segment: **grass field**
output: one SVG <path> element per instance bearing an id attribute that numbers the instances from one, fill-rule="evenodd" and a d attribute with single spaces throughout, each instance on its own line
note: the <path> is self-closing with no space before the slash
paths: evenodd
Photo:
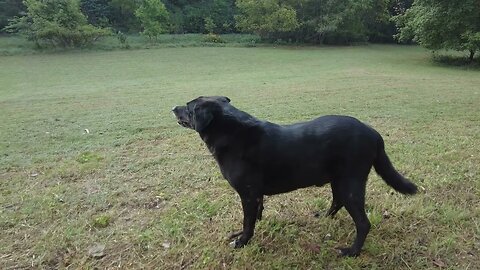
<path id="1" fill-rule="evenodd" d="M 179 48 L 102 52 L 73 52 L 39 55 L 0 56 L 0 269 L 61 268 L 252 269 L 434 269 L 478 269 L 480 257 L 480 175 L 480 72 L 476 69 L 454 68 L 433 64 L 427 51 L 414 47 L 372 45 L 355 47 L 295 48 Z M 264 217 L 257 225 L 255 236 L 247 247 L 236 251 L 229 248 L 226 235 L 241 228 L 242 213 L 239 198 L 222 177 L 217 166 L 198 136 L 193 132 L 179 127 L 170 112 L 171 107 L 201 95 L 229 95 L 234 105 L 260 118 L 279 123 L 289 123 L 306 120 L 325 114 L 345 114 L 354 116 L 370 124 L 383 134 L 389 155 L 397 168 L 420 186 L 421 193 L 410 198 L 394 192 L 372 171 L 367 189 L 367 210 L 373 226 L 360 258 L 339 258 L 334 248 L 352 243 L 355 226 L 346 211 L 342 209 L 334 219 L 313 217 L 315 212 L 327 210 L 331 199 L 330 187 L 304 189 L 266 199 Z"/>
<path id="2" fill-rule="evenodd" d="M 142 35 L 125 35 L 127 41 L 123 44 L 120 42 L 116 34 L 102 38 L 90 46 L 79 48 L 61 48 L 49 47 L 37 48 L 34 42 L 28 41 L 23 36 L 15 35 L 0 35 L 0 56 L 36 54 L 46 54 L 66 52 L 78 52 L 105 51 L 130 49 L 134 50 L 141 49 L 173 48 L 184 47 L 252 47 L 265 45 L 258 36 L 247 34 L 223 34 L 218 36 L 222 43 L 216 43 L 212 42 L 203 34 L 166 34 L 160 35 L 157 42 L 153 43 L 146 37 Z"/>

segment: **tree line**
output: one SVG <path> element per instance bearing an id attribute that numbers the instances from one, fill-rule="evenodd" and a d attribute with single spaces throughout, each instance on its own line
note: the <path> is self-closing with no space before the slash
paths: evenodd
<path id="1" fill-rule="evenodd" d="M 275 41 L 323 44 L 350 44 L 356 42 L 414 42 L 433 50 L 443 49 L 468 50 L 472 59 L 480 47 L 480 0 L 451 1 L 447 0 L 22 0 L 0 0 L 0 28 L 8 32 L 20 32 L 39 44 L 46 40 L 53 45 L 66 46 L 79 46 L 90 43 L 110 32 L 141 33 L 147 36 L 153 41 L 162 33 L 182 34 L 187 33 L 203 33 L 218 34 L 243 32 L 256 34 L 266 41 Z"/>
<path id="2" fill-rule="evenodd" d="M 48 0 L 0 0 L 0 29 L 8 25 L 8 21 L 16 16 L 20 16 L 28 11 L 28 5 L 39 5 L 34 2 L 46 3 L 51 2 L 76 2 L 85 16 L 89 24 L 98 27 L 107 27 L 127 33 L 137 33 L 143 31 L 142 18 L 136 12 L 146 6 L 153 10 L 162 4 L 165 8 L 167 20 L 161 19 L 164 32 L 177 34 L 214 32 L 218 34 L 244 32 L 257 33 L 265 39 L 284 39 L 300 42 L 323 43 L 337 44 L 355 41 L 394 42 L 393 36 L 396 32 L 395 24 L 389 19 L 411 6 L 413 0 L 161 0 L 62 0 L 58 1 Z"/>

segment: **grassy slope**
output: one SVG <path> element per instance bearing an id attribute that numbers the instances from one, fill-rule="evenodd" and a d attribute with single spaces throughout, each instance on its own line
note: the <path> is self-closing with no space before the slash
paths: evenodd
<path id="1" fill-rule="evenodd" d="M 237 268 L 261 269 L 270 268 L 343 268 L 412 269 L 440 267 L 470 269 L 478 267 L 479 231 L 480 97 L 480 75 L 479 71 L 440 67 L 431 64 L 428 53 L 415 47 L 382 46 L 331 48 L 170 48 L 149 50 L 0 57 L 0 268 L 71 266 L 75 267 Z M 326 210 L 330 201 L 330 187 L 312 188 L 267 198 L 264 216 L 250 245 L 234 252 L 227 245 L 226 234 L 241 227 L 241 210 L 239 199 L 222 176 L 197 134 L 177 126 L 170 113 L 170 108 L 197 96 L 211 94 L 228 95 L 235 105 L 262 119 L 284 123 L 306 120 L 324 114 L 348 114 L 370 123 L 385 136 L 387 149 L 395 166 L 422 187 L 421 195 L 406 197 L 393 192 L 372 172 L 367 190 L 367 207 L 373 226 L 361 256 L 356 259 L 337 259 L 334 248 L 352 243 L 354 233 L 353 223 L 344 209 L 334 219 L 314 218 L 312 213 Z M 104 258 L 89 258 L 88 249 L 95 243 L 105 244 Z"/>

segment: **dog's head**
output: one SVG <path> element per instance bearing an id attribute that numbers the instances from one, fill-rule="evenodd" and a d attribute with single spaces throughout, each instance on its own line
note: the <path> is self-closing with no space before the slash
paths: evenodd
<path id="1" fill-rule="evenodd" d="M 177 106 L 172 109 L 172 111 L 176 117 L 179 124 L 184 127 L 193 129 L 199 132 L 204 131 L 207 127 L 211 125 L 215 118 L 215 115 L 221 112 L 224 106 L 230 102 L 230 100 L 228 97 L 218 96 L 212 96 L 206 97 L 202 96 L 187 103 L 186 106 Z"/>

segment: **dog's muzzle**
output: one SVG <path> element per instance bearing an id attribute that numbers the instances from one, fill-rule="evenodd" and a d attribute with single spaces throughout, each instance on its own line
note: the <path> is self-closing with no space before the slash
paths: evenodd
<path id="1" fill-rule="evenodd" d="M 177 119 L 177 123 L 181 126 L 188 128 L 190 127 L 189 122 L 182 117 L 182 113 L 184 114 L 181 109 L 177 106 L 176 106 L 172 108 L 172 112 L 176 118 Z"/>

